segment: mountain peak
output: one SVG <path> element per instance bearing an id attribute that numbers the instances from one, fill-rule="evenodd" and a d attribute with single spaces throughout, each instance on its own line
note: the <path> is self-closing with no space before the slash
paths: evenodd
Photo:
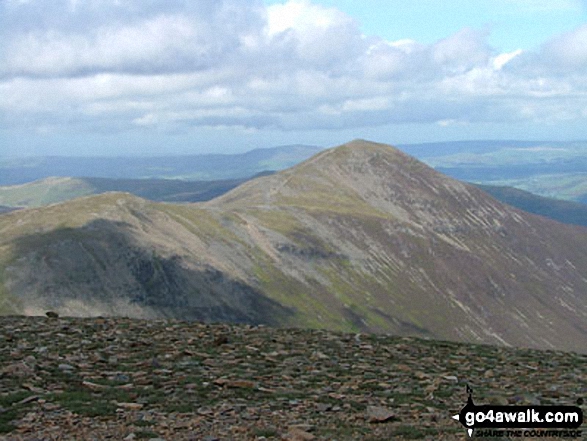
<path id="1" fill-rule="evenodd" d="M 267 177 L 252 180 L 210 203 L 212 205 L 229 203 L 238 205 L 255 206 L 272 204 L 340 210 L 344 206 L 346 210 L 359 213 L 368 206 L 376 207 L 386 213 L 397 212 L 396 208 L 405 200 L 429 199 L 437 197 L 430 192 L 436 192 L 435 188 L 446 186 L 464 186 L 441 174 L 414 158 L 389 145 L 357 139 L 342 145 L 322 151 L 311 158 L 291 168 Z M 409 197 L 394 197 L 400 195 Z"/>
<path id="2" fill-rule="evenodd" d="M 386 148 L 390 148 L 391 146 L 386 144 L 380 143 L 359 138 L 357 138 L 342 145 L 339 147 L 347 147 L 355 149 L 367 149 Z"/>
<path id="3" fill-rule="evenodd" d="M 397 148 L 390 145 L 362 139 L 356 139 L 325 151 L 330 153 L 335 159 L 339 154 L 350 153 L 354 155 L 362 155 L 369 156 L 381 154 L 390 156 L 393 155 L 398 155 L 405 160 L 413 160 L 413 158 L 397 149 Z"/>
<path id="4" fill-rule="evenodd" d="M 155 204 L 115 192 L 0 217 L 0 306 L 9 305 L 12 313 L 54 310 L 61 315 L 114 314 L 252 323 L 417 335 L 435 338 L 586 351 L 587 331 L 585 327 L 587 282 L 581 269 L 587 267 L 587 238 L 583 229 L 563 225 L 504 206 L 479 189 L 443 175 L 391 146 L 358 140 L 325 151 L 288 170 L 250 181 L 209 203 L 191 205 Z"/>

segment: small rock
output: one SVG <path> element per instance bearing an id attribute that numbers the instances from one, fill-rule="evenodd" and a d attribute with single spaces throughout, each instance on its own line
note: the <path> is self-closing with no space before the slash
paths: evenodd
<path id="1" fill-rule="evenodd" d="M 223 378 L 221 378 L 214 380 L 214 384 L 218 386 L 225 386 L 231 388 L 236 388 L 251 389 L 255 388 L 256 384 L 254 382 L 245 380 L 231 380 Z"/>
<path id="2" fill-rule="evenodd" d="M 389 421 L 395 417 L 395 413 L 387 408 L 378 406 L 367 406 L 367 418 L 370 423 L 384 423 Z"/>
<path id="3" fill-rule="evenodd" d="M 156 357 L 153 357 L 151 361 L 151 366 L 156 369 L 159 369 L 163 367 Z"/>
<path id="4" fill-rule="evenodd" d="M 527 405 L 534 405 L 538 406 L 542 404 L 540 400 L 536 397 L 530 394 L 522 394 L 524 395 L 514 397 L 514 401 L 518 404 Z"/>
<path id="5" fill-rule="evenodd" d="M 216 338 L 213 343 L 214 346 L 220 346 L 228 343 L 229 341 L 227 337 L 225 336 L 220 336 Z"/>
<path id="6" fill-rule="evenodd" d="M 39 400 L 40 396 L 38 395 L 32 395 L 34 396 L 30 396 L 18 402 L 17 404 L 20 405 L 26 404 L 31 402 Z"/>
<path id="7" fill-rule="evenodd" d="M 144 405 L 139 403 L 116 403 L 116 405 L 120 408 L 131 410 L 138 410 L 142 409 Z"/>
<path id="8" fill-rule="evenodd" d="M 48 318 L 55 319 L 59 318 L 59 314 L 57 312 L 53 311 L 48 311 L 45 313 Z"/>
<path id="9" fill-rule="evenodd" d="M 27 383 L 25 383 L 21 385 L 23 388 L 35 393 L 36 394 L 41 394 L 45 392 L 43 389 L 37 387 Z"/>
<path id="10" fill-rule="evenodd" d="M 301 429 L 295 428 L 294 428 L 289 431 L 285 437 L 286 440 L 293 441 L 310 441 L 316 439 L 316 437 L 312 434 Z"/>
<path id="11" fill-rule="evenodd" d="M 66 371 L 70 371 L 75 369 L 75 367 L 71 365 L 67 364 L 59 364 L 58 368 L 61 370 Z"/>
<path id="12" fill-rule="evenodd" d="M 312 425 L 308 424 L 294 424 L 296 425 L 292 425 L 287 428 L 291 431 L 292 430 L 299 430 L 307 432 L 311 432 L 316 428 Z"/>
<path id="13" fill-rule="evenodd" d="M 113 378 L 112 376 L 112 380 L 123 383 L 126 383 L 130 381 L 130 377 L 128 375 L 117 373 Z"/>
<path id="14" fill-rule="evenodd" d="M 505 406 L 509 404 L 509 402 L 507 398 L 503 396 L 499 395 L 494 395 L 489 398 L 489 404 L 494 405 Z"/>
<path id="15" fill-rule="evenodd" d="M 422 380 L 428 378 L 429 376 L 429 375 L 421 371 L 418 371 L 414 373 L 414 376 L 418 379 Z"/>
<path id="16" fill-rule="evenodd" d="M 83 380 L 82 385 L 92 390 L 102 390 L 107 388 L 107 386 L 94 383 L 93 383 L 89 381 L 84 381 Z"/>
<path id="17" fill-rule="evenodd" d="M 320 412 L 326 412 L 332 409 L 332 405 L 324 403 L 318 403 L 316 406 L 317 410 Z"/>

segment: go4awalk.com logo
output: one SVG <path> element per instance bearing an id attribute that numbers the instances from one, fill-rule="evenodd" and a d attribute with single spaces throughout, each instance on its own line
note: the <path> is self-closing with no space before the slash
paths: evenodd
<path id="1" fill-rule="evenodd" d="M 469 436 L 486 436 L 497 437 L 501 436 L 516 437 L 538 437 L 543 438 L 554 437 L 581 438 L 582 432 L 579 428 L 583 422 L 583 413 L 580 407 L 574 406 L 514 406 L 492 405 L 475 405 L 472 396 L 472 390 L 467 386 L 468 399 L 466 404 L 460 412 L 452 417 L 464 426 Z"/>

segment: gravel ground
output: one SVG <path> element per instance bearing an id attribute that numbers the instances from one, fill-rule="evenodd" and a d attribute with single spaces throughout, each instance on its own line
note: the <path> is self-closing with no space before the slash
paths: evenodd
<path id="1" fill-rule="evenodd" d="M 9 440 L 299 440 L 384 440 L 399 439 L 468 440 L 464 428 L 450 417 L 462 409 L 467 399 L 466 385 L 471 386 L 476 404 L 541 404 L 574 405 L 587 395 L 587 354 L 505 348 L 376 335 L 334 333 L 320 330 L 278 329 L 252 326 L 101 318 L 86 319 L 29 317 L 4 317 L 0 321 L 0 439 Z"/>

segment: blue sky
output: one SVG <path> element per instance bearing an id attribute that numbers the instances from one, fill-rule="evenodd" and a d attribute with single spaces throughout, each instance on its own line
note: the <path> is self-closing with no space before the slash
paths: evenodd
<path id="1" fill-rule="evenodd" d="M 299 143 L 332 146 L 359 137 L 392 144 L 474 139 L 523 139 L 564 140 L 587 139 L 587 0 L 421 0 L 399 1 L 303 0 L 275 1 L 247 0 L 0 0 L 0 156 L 41 155 L 152 155 L 247 151 L 254 148 Z"/>
<path id="2" fill-rule="evenodd" d="M 548 1 L 518 0 L 412 0 L 408 1 L 402 0 L 323 0 L 316 3 L 342 10 L 358 21 L 363 32 L 369 35 L 377 35 L 388 40 L 414 39 L 421 43 L 429 44 L 453 34 L 466 27 L 489 31 L 488 42 L 498 50 L 511 51 L 518 49 L 536 49 L 548 39 L 561 33 L 571 31 L 587 22 L 585 2 L 578 0 L 552 0 Z M 283 3 L 280 1 L 265 1 L 267 5 Z"/>

